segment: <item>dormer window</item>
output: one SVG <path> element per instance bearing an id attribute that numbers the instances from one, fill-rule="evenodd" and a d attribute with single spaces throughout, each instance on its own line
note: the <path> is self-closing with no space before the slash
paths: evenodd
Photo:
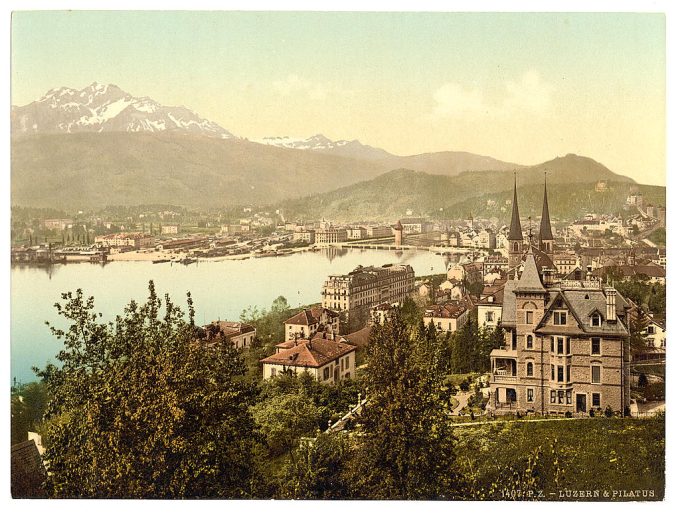
<path id="1" fill-rule="evenodd" d="M 600 314 L 596 312 L 591 317 L 591 326 L 594 327 L 600 327 L 601 325 L 602 319 Z"/>

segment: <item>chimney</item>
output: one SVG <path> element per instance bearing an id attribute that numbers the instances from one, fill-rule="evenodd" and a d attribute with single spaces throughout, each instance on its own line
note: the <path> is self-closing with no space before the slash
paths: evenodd
<path id="1" fill-rule="evenodd" d="M 616 297 L 617 291 L 613 288 L 608 287 L 604 290 L 606 298 L 606 318 L 607 322 L 612 323 L 616 322 Z"/>

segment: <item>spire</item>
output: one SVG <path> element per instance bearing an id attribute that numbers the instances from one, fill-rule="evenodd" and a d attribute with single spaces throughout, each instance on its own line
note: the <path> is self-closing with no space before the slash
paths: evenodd
<path id="1" fill-rule="evenodd" d="M 518 207 L 516 185 L 516 174 L 515 172 L 514 191 L 513 204 L 511 221 L 508 239 L 511 240 L 521 240 L 523 239 Z"/>
<path id="2" fill-rule="evenodd" d="M 539 235 L 539 242 L 554 240 L 551 228 L 551 225 L 549 213 L 547 193 L 547 172 L 544 181 L 544 197 L 542 214 Z"/>
<path id="3" fill-rule="evenodd" d="M 541 280 L 534 254 L 530 250 L 526 257 L 523 271 L 515 289 L 515 291 L 537 292 L 546 291 Z"/>

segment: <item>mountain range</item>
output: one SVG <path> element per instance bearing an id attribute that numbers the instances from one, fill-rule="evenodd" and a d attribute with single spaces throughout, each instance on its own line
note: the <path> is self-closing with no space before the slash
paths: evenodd
<path id="1" fill-rule="evenodd" d="M 542 182 L 544 170 L 548 169 L 553 182 L 591 182 L 598 179 L 630 181 L 588 158 L 569 156 L 531 167 L 464 152 L 438 152 L 407 156 L 398 156 L 355 140 L 334 141 L 320 134 L 308 138 L 268 137 L 254 142 L 240 137 L 184 107 L 167 107 L 147 97 L 134 97 L 113 84 L 105 85 L 96 82 L 81 90 L 63 87 L 54 89 L 28 105 L 12 107 L 12 204 L 38 207 L 87 208 L 105 205 L 132 205 L 146 203 L 180 203 L 187 207 L 217 207 L 236 204 L 272 204 L 295 201 L 296 205 L 321 206 L 347 204 L 340 211 L 369 204 L 381 207 L 376 212 L 392 212 L 405 204 L 448 206 L 469 196 L 506 187 L 512 179 L 511 171 L 518 171 L 527 181 Z M 414 197 L 412 180 L 429 184 L 427 199 L 421 202 Z M 405 169 L 421 173 L 409 176 Z"/>
<path id="2" fill-rule="evenodd" d="M 226 139 L 235 138 L 232 134 L 217 124 L 201 117 L 186 107 L 172 107 L 164 106 L 149 97 L 134 97 L 113 84 L 106 85 L 95 82 L 81 90 L 63 87 L 50 90 L 38 100 L 21 107 L 12 106 L 11 117 L 11 129 L 13 134 L 100 132 L 145 132 L 176 131 Z"/>

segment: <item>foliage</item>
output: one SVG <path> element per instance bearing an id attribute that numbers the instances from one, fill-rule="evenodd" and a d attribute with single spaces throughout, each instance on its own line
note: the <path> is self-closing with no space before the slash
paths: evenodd
<path id="1" fill-rule="evenodd" d="M 28 431 L 36 432 L 38 431 L 48 400 L 48 394 L 44 382 L 32 382 L 12 389 L 11 398 L 11 443 L 15 444 L 26 440 Z"/>
<path id="2" fill-rule="evenodd" d="M 653 419 L 596 418 L 546 421 L 535 423 L 509 422 L 456 428 L 455 433 L 458 437 L 455 457 L 458 468 L 466 474 L 468 489 L 463 495 L 469 499 L 531 499 L 531 492 L 543 491 L 546 500 L 559 499 L 549 494 L 558 490 L 611 492 L 615 490 L 654 490 L 656 500 L 663 498 L 665 461 L 665 418 L 661 416 Z"/>
<path id="3" fill-rule="evenodd" d="M 447 353 L 440 341 L 430 341 L 418 330 L 405 324 L 400 314 L 384 325 L 375 327 L 371 333 L 368 348 L 368 360 L 365 378 L 369 399 L 358 420 L 360 435 L 352 449 L 346 475 L 351 497 L 374 499 L 420 499 L 451 498 L 455 493 L 457 477 L 451 466 L 453 446 L 446 409 L 448 402 L 448 391 L 442 387 L 447 367 Z"/>
<path id="4" fill-rule="evenodd" d="M 47 485 L 52 496 L 64 498 L 177 498 L 214 497 L 227 498 L 248 496 L 251 479 L 254 424 L 248 409 L 255 391 L 242 377 L 245 367 L 238 353 L 226 339 L 209 346 L 195 340 L 192 298 L 188 295 L 189 321 L 185 321 L 183 312 L 166 297 L 161 302 L 151 281 L 147 303 L 140 305 L 133 301 L 109 324 L 97 323 L 100 314 L 94 312 L 94 298 L 84 298 L 82 291 L 62 294 L 63 304 L 56 304 L 57 312 L 72 324 L 67 331 L 52 328 L 53 333 L 64 341 L 64 348 L 58 355 L 62 368 L 50 365 L 37 373 L 45 381 L 50 398 L 46 414 L 49 445 L 45 455 L 51 474 Z"/>
<path id="5" fill-rule="evenodd" d="M 451 355 L 451 372 L 455 374 L 465 374 L 471 372 L 485 372 L 489 370 L 490 362 L 490 353 L 492 349 L 501 347 L 504 341 L 503 330 L 499 327 L 493 328 L 479 328 L 474 320 L 468 318 L 464 325 L 454 332 L 450 339 Z"/>
<path id="6" fill-rule="evenodd" d="M 279 497 L 291 499 L 345 499 L 349 497 L 349 488 L 343 473 L 345 461 L 348 455 L 349 437 L 342 433 L 323 434 L 304 443 L 298 447 L 294 454 L 294 459 L 288 463 Z"/>
<path id="7" fill-rule="evenodd" d="M 648 239 L 658 246 L 665 247 L 666 245 L 666 231 L 665 227 L 659 227 L 653 231 L 649 234 Z"/>
<path id="8" fill-rule="evenodd" d="M 281 393 L 258 403 L 252 409 L 252 413 L 260 433 L 267 443 L 269 451 L 272 456 L 277 456 L 290 451 L 299 444 L 299 438 L 305 436 L 311 436 L 318 430 L 321 419 L 321 414 L 318 408 L 301 390 L 291 392 Z"/>
<path id="9" fill-rule="evenodd" d="M 666 315 L 666 289 L 665 285 L 659 284 L 651 284 L 642 280 L 630 280 L 628 281 L 619 281 L 614 283 L 614 287 L 625 297 L 629 298 L 638 306 L 649 312 Z"/>
<path id="10" fill-rule="evenodd" d="M 273 301 L 269 310 L 261 309 L 251 306 L 243 310 L 240 316 L 241 321 L 252 325 L 256 328 L 260 343 L 263 347 L 268 348 L 278 343 L 285 341 L 285 334 L 284 321 L 298 312 L 301 308 L 291 308 L 288 303 L 287 298 L 280 296 Z"/>

